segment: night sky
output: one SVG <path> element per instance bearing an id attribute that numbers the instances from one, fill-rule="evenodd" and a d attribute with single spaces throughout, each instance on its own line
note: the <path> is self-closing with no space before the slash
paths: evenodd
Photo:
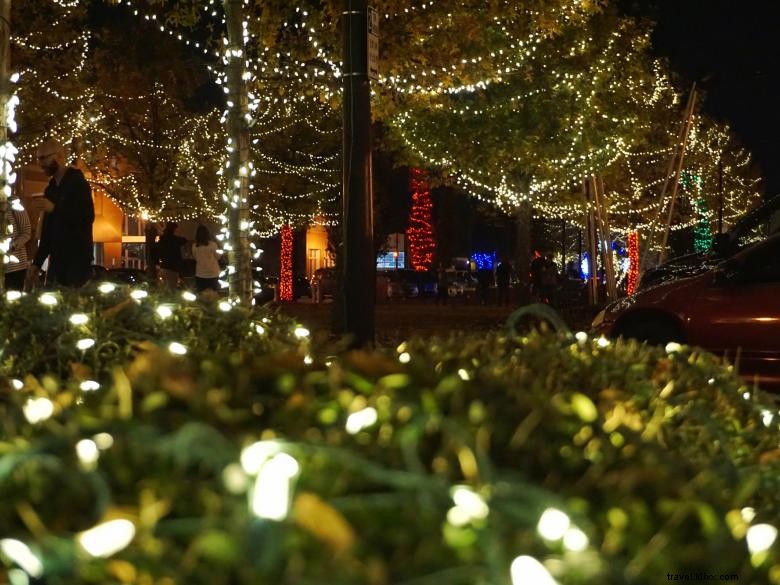
<path id="1" fill-rule="evenodd" d="M 622 3 L 629 12 L 651 18 L 657 22 L 653 43 L 657 54 L 668 59 L 674 71 L 689 82 L 697 81 L 705 92 L 704 110 L 716 118 L 728 122 L 743 144 L 753 152 L 765 178 L 766 196 L 780 194 L 780 67 L 780 3 L 775 0 L 626 0 Z"/>

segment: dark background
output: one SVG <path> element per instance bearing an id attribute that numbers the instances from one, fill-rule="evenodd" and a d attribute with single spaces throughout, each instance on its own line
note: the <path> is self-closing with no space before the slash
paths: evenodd
<path id="1" fill-rule="evenodd" d="M 668 59 L 672 69 L 680 75 L 680 82 L 697 82 L 704 91 L 704 110 L 717 119 L 728 122 L 743 144 L 752 151 L 764 178 L 765 195 L 780 194 L 780 170 L 777 163 L 780 147 L 779 77 L 780 73 L 780 2 L 773 0 L 622 0 L 618 3 L 626 13 L 656 21 L 653 45 L 657 55 Z"/>

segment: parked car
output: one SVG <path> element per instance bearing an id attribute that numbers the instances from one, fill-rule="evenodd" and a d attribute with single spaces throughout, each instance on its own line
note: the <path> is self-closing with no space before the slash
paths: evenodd
<path id="1" fill-rule="evenodd" d="M 263 275 L 259 277 L 261 288 L 260 292 L 254 295 L 254 299 L 255 305 L 264 305 L 273 302 L 275 298 L 275 290 L 278 285 L 278 277 Z"/>
<path id="2" fill-rule="evenodd" d="M 436 295 L 438 287 L 437 284 L 437 276 L 435 272 L 431 271 L 410 271 L 410 278 L 417 284 L 419 296 L 432 297 Z"/>
<path id="3" fill-rule="evenodd" d="M 478 286 L 478 282 L 475 276 L 468 271 L 464 270 L 457 270 L 447 269 L 448 293 L 451 297 L 464 295 L 471 296 L 475 294 Z"/>
<path id="4" fill-rule="evenodd" d="M 337 280 L 335 268 L 318 268 L 313 274 L 310 281 L 310 286 L 312 298 L 315 303 L 319 303 L 327 297 L 333 297 L 337 289 Z"/>
<path id="5" fill-rule="evenodd" d="M 139 284 L 149 282 L 149 277 L 145 270 L 137 268 L 110 268 L 102 276 L 101 280 L 124 284 Z"/>
<path id="6" fill-rule="evenodd" d="M 748 213 L 733 226 L 729 231 L 715 236 L 711 250 L 697 253 L 684 255 L 659 265 L 646 271 L 640 281 L 638 289 L 643 289 L 664 282 L 703 273 L 713 268 L 724 260 L 729 258 L 751 244 L 766 237 L 768 233 L 768 226 L 772 216 L 780 210 L 780 195 L 777 195 Z"/>
<path id="7" fill-rule="evenodd" d="M 91 267 L 92 274 L 91 275 L 91 279 L 95 281 L 101 281 L 105 280 L 105 276 L 108 270 L 104 267 L 100 265 L 94 264 Z"/>
<path id="8" fill-rule="evenodd" d="M 396 270 L 378 271 L 377 274 L 388 278 L 388 290 L 387 295 L 389 299 L 395 299 L 414 298 L 419 296 L 419 288 L 417 282 L 417 277 L 414 270 L 403 269 L 401 270 Z"/>
<path id="9" fill-rule="evenodd" d="M 299 275 L 294 277 L 293 284 L 293 293 L 295 300 L 303 297 L 311 297 L 312 295 L 311 287 L 309 279 L 304 275 Z"/>
<path id="10" fill-rule="evenodd" d="M 337 289 L 337 276 L 335 268 L 320 268 L 315 271 L 310 280 L 311 296 L 315 303 L 320 303 L 326 298 L 335 296 Z M 389 279 L 386 272 L 377 272 L 376 281 L 376 298 L 377 302 L 385 302 L 389 297 Z"/>
<path id="11" fill-rule="evenodd" d="M 614 337 L 624 336 L 656 344 L 663 344 L 674 341 L 702 347 L 719 355 L 739 356 L 739 372 L 750 380 L 755 379 L 762 385 L 780 390 L 780 272 L 780 233 L 739 252 L 719 265 L 695 276 L 668 281 L 612 303 L 597 315 L 592 325 L 594 332 Z"/>

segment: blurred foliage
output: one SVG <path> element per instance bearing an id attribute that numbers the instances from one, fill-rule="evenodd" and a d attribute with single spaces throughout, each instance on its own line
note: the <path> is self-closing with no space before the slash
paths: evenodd
<path id="1" fill-rule="evenodd" d="M 696 572 L 738 575 L 740 584 L 780 583 L 780 557 L 775 549 L 750 557 L 744 537 L 749 525 L 740 510 L 754 508 L 754 523 L 780 524 L 780 429 L 764 396 L 747 388 L 714 357 L 688 348 L 658 348 L 533 332 L 409 340 L 395 350 L 351 352 L 316 342 L 298 325 L 270 313 L 155 296 L 134 300 L 119 288 L 110 294 L 55 294 L 59 303 L 48 307 L 31 294 L 0 308 L 0 538 L 24 541 L 42 562 L 46 584 L 227 584 L 510 584 L 510 564 L 519 554 L 538 558 L 561 585 L 596 583 L 657 584 L 669 573 Z M 267 459 L 252 468 L 248 447 L 293 456 L 300 471 L 292 481 L 289 514 L 279 522 L 255 515 Z M 107 558 L 93 558 L 78 544 L 77 533 L 116 517 L 132 521 L 137 531 L 131 544 Z M 536 526 L 548 508 L 560 509 L 589 540 L 583 551 L 568 550 L 562 539 L 544 540 Z M 100 452 L 96 462 L 79 458 L 76 445 L 93 439 Z M 31 424 L 30 401 L 51 403 L 51 415 Z M 472 504 L 452 500 L 455 486 L 468 486 Z M 278 505 L 279 492 L 268 492 L 259 505 Z M 75 326 L 68 320 L 73 313 L 87 314 L 88 323 Z M 5 552 L 0 553 L 8 573 L 19 570 Z M 171 341 L 187 347 L 184 355 L 170 352 Z M 93 347 L 78 350 L 79 339 L 95 339 Z M 80 389 L 88 379 L 101 384 L 97 390 Z M 156 310 L 161 304 L 173 311 L 166 319 Z"/>

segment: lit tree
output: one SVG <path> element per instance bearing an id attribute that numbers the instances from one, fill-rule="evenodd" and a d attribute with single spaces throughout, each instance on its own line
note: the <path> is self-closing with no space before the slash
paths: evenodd
<path id="1" fill-rule="evenodd" d="M 13 51 L 11 69 L 20 76 L 17 91 L 21 103 L 18 112 L 19 131 L 16 136 L 20 146 L 20 166 L 33 162 L 36 148 L 48 134 L 68 143 L 88 118 L 89 105 L 92 95 L 88 85 L 88 62 L 91 34 L 86 25 L 86 7 L 79 3 L 59 3 L 48 0 L 30 0 L 22 2 L 14 2 L 11 20 L 14 24 L 14 33 L 11 37 Z"/>
<path id="2" fill-rule="evenodd" d="M 463 1 L 455 12 L 448 3 L 432 2 L 409 7 L 407 3 L 389 0 L 375 4 L 381 15 L 381 78 L 375 89 L 374 115 L 391 131 L 384 146 L 396 150 L 401 162 L 438 169 L 439 176 L 508 212 L 533 208 L 540 214 L 580 222 L 588 206 L 580 191 L 583 179 L 598 174 L 606 187 L 606 208 L 617 230 L 650 225 L 662 203 L 657 194 L 664 177 L 664 161 L 671 153 L 680 116 L 679 97 L 661 63 L 651 58 L 647 50 L 650 31 L 646 26 L 620 16 L 607 2 L 539 0 L 529 3 Z M 341 2 L 333 0 L 293 6 L 271 1 L 249 3 L 253 16 L 246 28 L 254 53 L 249 67 L 260 87 L 271 87 L 281 79 L 297 81 L 295 91 L 334 103 L 338 101 L 337 80 L 341 47 L 338 31 Z M 153 4 L 178 10 L 176 21 L 191 25 L 212 8 L 189 1 L 148 0 Z M 729 216 L 743 211 L 749 204 L 745 194 L 733 200 Z M 702 142 L 692 138 L 689 148 L 694 149 Z"/>
<path id="3" fill-rule="evenodd" d="M 145 23 L 137 23 L 145 38 L 156 40 L 142 43 L 123 33 L 129 14 L 107 14 L 97 31 L 91 64 L 94 91 L 92 123 L 84 134 L 85 141 L 93 147 L 87 158 L 101 186 L 130 213 L 144 212 L 154 219 L 176 219 L 217 215 L 218 191 L 223 188 L 217 173 L 223 161 L 223 135 L 215 103 L 198 103 L 198 93 L 208 79 L 204 64 L 189 51 Z"/>
<path id="4" fill-rule="evenodd" d="M 431 269 L 435 247 L 435 241 L 433 237 L 432 210 L 432 204 L 429 186 L 426 173 L 419 169 L 411 169 L 410 187 L 411 187 L 413 201 L 409 219 L 409 227 L 407 231 L 410 246 L 411 262 L 413 269 L 420 271 L 425 271 Z"/>

